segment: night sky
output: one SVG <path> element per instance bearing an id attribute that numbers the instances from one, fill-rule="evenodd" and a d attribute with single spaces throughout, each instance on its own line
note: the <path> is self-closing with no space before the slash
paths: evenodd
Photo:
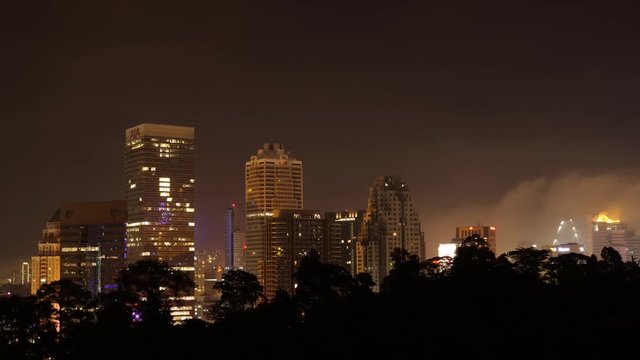
<path id="1" fill-rule="evenodd" d="M 582 233 L 587 215 L 604 209 L 640 225 L 640 179 L 636 170 L 640 161 L 640 22 L 632 1 L 538 0 L 533 1 L 325 0 L 230 0 L 199 2 L 123 2 L 7 1 L 0 10 L 0 113 L 3 157 L 0 270 L 3 275 L 36 252 L 41 230 L 56 207 L 63 201 L 124 199 L 123 160 L 124 129 L 145 121 L 196 127 L 197 245 L 209 249 L 221 247 L 223 210 L 231 202 L 243 203 L 244 162 L 265 142 L 281 142 L 305 165 L 305 207 L 325 211 L 366 207 L 368 188 L 378 175 L 397 174 L 407 179 L 426 234 L 428 255 L 434 256 L 437 243 L 453 237 L 456 225 L 483 223 L 498 226 L 498 251 L 506 251 L 520 242 L 550 238 L 562 217 L 575 217 Z"/>

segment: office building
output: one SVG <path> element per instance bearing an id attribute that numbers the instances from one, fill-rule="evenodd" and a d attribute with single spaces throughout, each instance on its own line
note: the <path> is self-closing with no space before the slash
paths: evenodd
<path id="1" fill-rule="evenodd" d="M 550 256 L 555 257 L 562 255 L 573 253 L 578 254 L 586 254 L 585 247 L 581 244 L 573 242 L 573 243 L 554 244 L 548 247 L 542 248 L 551 250 Z"/>
<path id="2" fill-rule="evenodd" d="M 361 229 L 365 211 L 364 210 L 352 211 L 347 211 L 337 212 L 327 212 L 324 217 L 325 221 L 325 229 L 323 253 L 324 261 L 343 267 L 349 271 L 352 275 L 356 275 L 355 249 L 358 237 Z"/>
<path id="3" fill-rule="evenodd" d="M 214 304 L 220 297 L 220 293 L 214 290 L 213 286 L 216 282 L 221 280 L 224 268 L 224 262 L 219 253 L 208 251 L 200 250 L 196 252 L 196 270 L 195 274 L 196 278 L 196 287 L 195 294 L 196 298 L 195 309 L 195 317 L 202 320 L 209 321 L 213 321 L 213 316 L 211 309 Z"/>
<path id="4" fill-rule="evenodd" d="M 266 296 L 270 299 L 274 297 L 277 290 L 284 290 L 293 295 L 295 287 L 294 275 L 303 257 L 309 254 L 310 250 L 314 249 L 322 255 L 324 221 L 321 213 L 313 210 L 274 210 L 273 215 L 267 218 L 266 227 L 267 245 L 266 250 L 264 290 Z"/>
<path id="5" fill-rule="evenodd" d="M 23 262 L 22 262 L 21 266 L 20 277 L 20 284 L 23 285 L 30 285 L 31 283 L 31 264 L 27 261 Z"/>
<path id="6" fill-rule="evenodd" d="M 378 178 L 370 188 L 369 194 L 368 205 L 364 218 L 364 222 L 359 239 L 361 243 L 357 256 L 361 258 L 357 264 L 363 268 L 358 268 L 357 272 L 365 272 L 370 273 L 376 285 L 375 290 L 379 289 L 381 282 L 391 269 L 393 264 L 390 255 L 394 249 L 399 248 L 407 250 L 411 254 L 418 255 L 421 259 L 425 259 L 425 251 L 424 236 L 422 232 L 417 212 L 409 194 L 409 189 L 404 180 L 398 176 L 383 176 Z"/>
<path id="7" fill-rule="evenodd" d="M 234 266 L 236 270 L 245 270 L 246 265 L 246 251 L 247 247 L 246 242 L 246 237 L 244 232 L 239 230 L 235 230 L 233 234 L 234 252 Z"/>
<path id="8" fill-rule="evenodd" d="M 71 202 L 65 203 L 55 210 L 52 220 L 59 225 L 59 233 L 61 268 L 60 278 L 72 280 L 87 289 L 94 296 L 102 292 L 106 292 L 117 289 L 115 279 L 122 268 L 126 266 L 125 254 L 127 210 L 125 201 L 104 201 L 102 202 Z"/>
<path id="9" fill-rule="evenodd" d="M 231 270 L 235 269 L 234 262 L 235 259 L 234 242 L 233 238 L 235 229 L 235 203 L 232 206 L 225 209 L 224 228 L 225 254 L 225 270 Z"/>
<path id="10" fill-rule="evenodd" d="M 31 294 L 35 294 L 42 285 L 55 281 L 60 280 L 60 222 L 53 217 L 46 225 L 46 228 L 43 230 L 42 237 L 38 244 L 38 255 L 31 258 Z"/>
<path id="11" fill-rule="evenodd" d="M 601 260 L 601 252 L 604 247 L 612 247 L 620 253 L 623 261 L 630 261 L 635 247 L 635 231 L 629 230 L 627 225 L 619 219 L 610 218 L 607 212 L 602 212 L 599 214 L 589 219 L 590 229 L 587 250 L 588 248 L 588 255 L 594 254 Z"/>
<path id="12" fill-rule="evenodd" d="M 187 272 L 194 280 L 195 223 L 194 128 L 188 127 L 145 123 L 127 129 L 125 133 L 125 160 L 126 196 L 128 211 L 127 231 L 128 235 L 127 250 L 127 259 L 130 264 L 143 259 L 155 259 L 166 262 L 173 268 Z M 176 315 L 174 321 L 186 320 L 190 316 Z M 193 296 L 186 296 L 184 301 L 194 300 Z"/>
<path id="13" fill-rule="evenodd" d="M 303 166 L 302 161 L 296 159 L 280 144 L 266 144 L 253 155 L 245 164 L 246 240 L 246 270 L 257 276 L 261 284 L 265 285 L 266 257 L 272 250 L 269 246 L 265 231 L 266 223 L 276 209 L 287 209 L 298 210 L 303 208 Z"/>

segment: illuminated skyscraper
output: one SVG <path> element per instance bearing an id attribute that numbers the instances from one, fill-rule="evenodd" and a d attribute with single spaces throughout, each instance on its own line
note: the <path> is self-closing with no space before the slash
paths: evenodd
<path id="1" fill-rule="evenodd" d="M 378 290 L 382 281 L 392 268 L 391 252 L 396 248 L 406 249 L 411 254 L 418 255 L 421 259 L 425 259 L 425 251 L 424 236 L 422 232 L 417 212 L 412 203 L 408 188 L 404 180 L 398 176 L 382 176 L 377 179 L 374 184 L 370 187 L 368 205 L 364 218 L 364 222 L 360 236 L 360 245 L 358 249 L 358 267 L 357 272 L 365 272 L 370 273 Z"/>
<path id="2" fill-rule="evenodd" d="M 59 224 L 60 233 L 59 238 L 61 249 L 61 278 L 71 280 L 83 286 L 95 296 L 99 293 L 117 289 L 115 279 L 118 273 L 126 264 L 125 254 L 127 210 L 125 201 L 105 201 L 101 202 L 88 202 L 64 203 L 55 211 L 52 218 Z"/>
<path id="3" fill-rule="evenodd" d="M 225 270 L 231 270 L 235 269 L 234 262 L 234 243 L 233 239 L 235 228 L 235 203 L 230 207 L 225 209 L 224 229 L 225 251 Z"/>
<path id="4" fill-rule="evenodd" d="M 587 249 L 589 255 L 594 254 L 600 259 L 601 252 L 604 247 L 611 247 L 618 251 L 621 256 L 623 261 L 627 261 L 631 260 L 631 256 L 638 257 L 632 254 L 635 246 L 629 246 L 634 245 L 635 241 L 634 231 L 628 229 L 626 224 L 617 219 L 610 218 L 606 212 L 602 212 L 590 219 L 590 229 Z"/>
<path id="5" fill-rule="evenodd" d="M 325 212 L 325 230 L 323 256 L 325 261 L 343 267 L 348 270 L 351 274 L 355 275 L 356 271 L 355 259 L 354 259 L 357 240 L 360 233 L 365 210 L 357 210 L 359 211 Z"/>
<path id="6" fill-rule="evenodd" d="M 194 260 L 195 242 L 194 230 L 195 224 L 194 159 L 194 128 L 190 127 L 151 124 L 145 123 L 125 130 L 125 160 L 126 194 L 128 213 L 127 231 L 128 235 L 127 250 L 128 262 L 132 263 L 142 259 L 155 259 L 166 262 L 173 268 L 187 272 L 193 280 L 195 268 Z M 174 316 L 173 320 L 183 320 L 182 316 Z"/>
<path id="7" fill-rule="evenodd" d="M 246 235 L 246 270 L 256 275 L 264 286 L 266 255 L 272 251 L 265 233 L 266 220 L 273 215 L 273 211 L 277 209 L 291 209 L 295 210 L 303 208 L 303 170 L 302 161 L 297 160 L 286 151 L 283 144 L 264 144 L 263 148 L 258 150 L 256 155 L 251 156 L 250 160 L 246 162 L 245 167 Z"/>
<path id="8" fill-rule="evenodd" d="M 21 267 L 21 273 L 20 284 L 23 285 L 30 285 L 31 283 L 31 264 L 28 262 L 22 262 Z"/>
<path id="9" fill-rule="evenodd" d="M 272 299 L 277 290 L 284 290 L 293 295 L 295 287 L 294 276 L 302 258 L 308 254 L 312 248 L 322 255 L 324 221 L 321 213 L 313 210 L 274 210 L 273 215 L 267 218 L 266 233 L 268 245 L 266 251 L 264 291 L 267 298 Z"/>
<path id="10" fill-rule="evenodd" d="M 477 235 L 481 237 L 486 241 L 489 248 L 495 255 L 496 251 L 496 228 L 493 226 L 488 226 L 479 225 L 475 226 L 460 226 L 456 228 L 456 233 L 455 237 L 452 242 L 460 245 L 464 239 L 470 236 Z"/>
<path id="11" fill-rule="evenodd" d="M 53 218 L 46 224 L 46 228 L 43 231 L 42 238 L 38 245 L 39 254 L 32 257 L 31 268 L 31 294 L 35 294 L 42 285 L 58 280 L 60 280 L 60 222 Z"/>

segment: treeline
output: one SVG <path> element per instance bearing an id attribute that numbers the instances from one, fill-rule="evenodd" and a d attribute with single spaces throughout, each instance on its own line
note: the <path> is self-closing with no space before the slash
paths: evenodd
<path id="1" fill-rule="evenodd" d="M 603 248 L 600 259 L 577 254 L 550 257 L 549 251 L 531 248 L 521 249 L 496 257 L 480 237 L 470 237 L 464 241 L 455 258 L 433 258 L 421 262 L 417 257 L 399 249 L 393 252 L 393 268 L 374 294 L 372 278 L 366 274 L 351 275 L 341 267 L 322 262 L 315 251 L 303 259 L 295 275 L 296 287 L 294 295 L 280 291 L 272 301 L 266 301 L 256 277 L 243 271 L 230 271 L 215 285 L 221 293 L 221 300 L 213 309 L 217 320 L 212 324 L 192 319 L 178 326 L 171 325 L 169 312 L 176 299 L 193 290 L 193 282 L 180 272 L 171 270 L 166 264 L 149 261 L 136 263 L 120 273 L 118 291 L 92 299 L 84 289 L 64 280 L 43 286 L 35 297 L 0 299 L 0 359 L 210 359 L 225 357 L 241 359 L 304 358 L 344 359 L 351 358 L 391 359 L 484 356 L 524 358 L 562 356 L 613 356 L 626 352 L 634 357 L 640 322 L 640 268 L 636 262 L 625 263 L 613 248 Z"/>

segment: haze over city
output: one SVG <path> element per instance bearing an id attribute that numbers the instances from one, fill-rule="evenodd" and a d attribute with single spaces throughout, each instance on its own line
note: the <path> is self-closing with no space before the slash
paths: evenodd
<path id="1" fill-rule="evenodd" d="M 407 181 L 425 232 L 428 256 L 435 256 L 437 243 L 450 240 L 457 225 L 480 223 L 497 226 L 498 253 L 512 249 L 520 242 L 551 240 L 560 220 L 574 217 L 580 235 L 586 234 L 585 216 L 606 210 L 640 230 L 637 134 L 639 130 L 637 96 L 639 77 L 638 25 L 625 3 L 557 1 L 529 7 L 507 1 L 477 2 L 377 1 L 311 1 L 303 3 L 282 0 L 215 3 L 177 9 L 159 2 L 130 4 L 125 7 L 82 4 L 34 7 L 20 3 L 7 4 L 0 17 L 3 46 L 0 64 L 5 71 L 0 86 L 0 117 L 5 135 L 2 142 L 6 170 L 0 181 L 5 193 L 0 226 L 5 230 L 0 257 L 2 275 L 12 270 L 36 252 L 41 231 L 54 210 L 64 201 L 124 199 L 125 183 L 123 172 L 124 129 L 143 122 L 193 126 L 196 130 L 197 247 L 223 250 L 223 208 L 244 201 L 244 163 L 265 142 L 280 142 L 305 164 L 305 208 L 327 211 L 366 208 L 368 188 L 378 175 L 399 174 Z"/>

